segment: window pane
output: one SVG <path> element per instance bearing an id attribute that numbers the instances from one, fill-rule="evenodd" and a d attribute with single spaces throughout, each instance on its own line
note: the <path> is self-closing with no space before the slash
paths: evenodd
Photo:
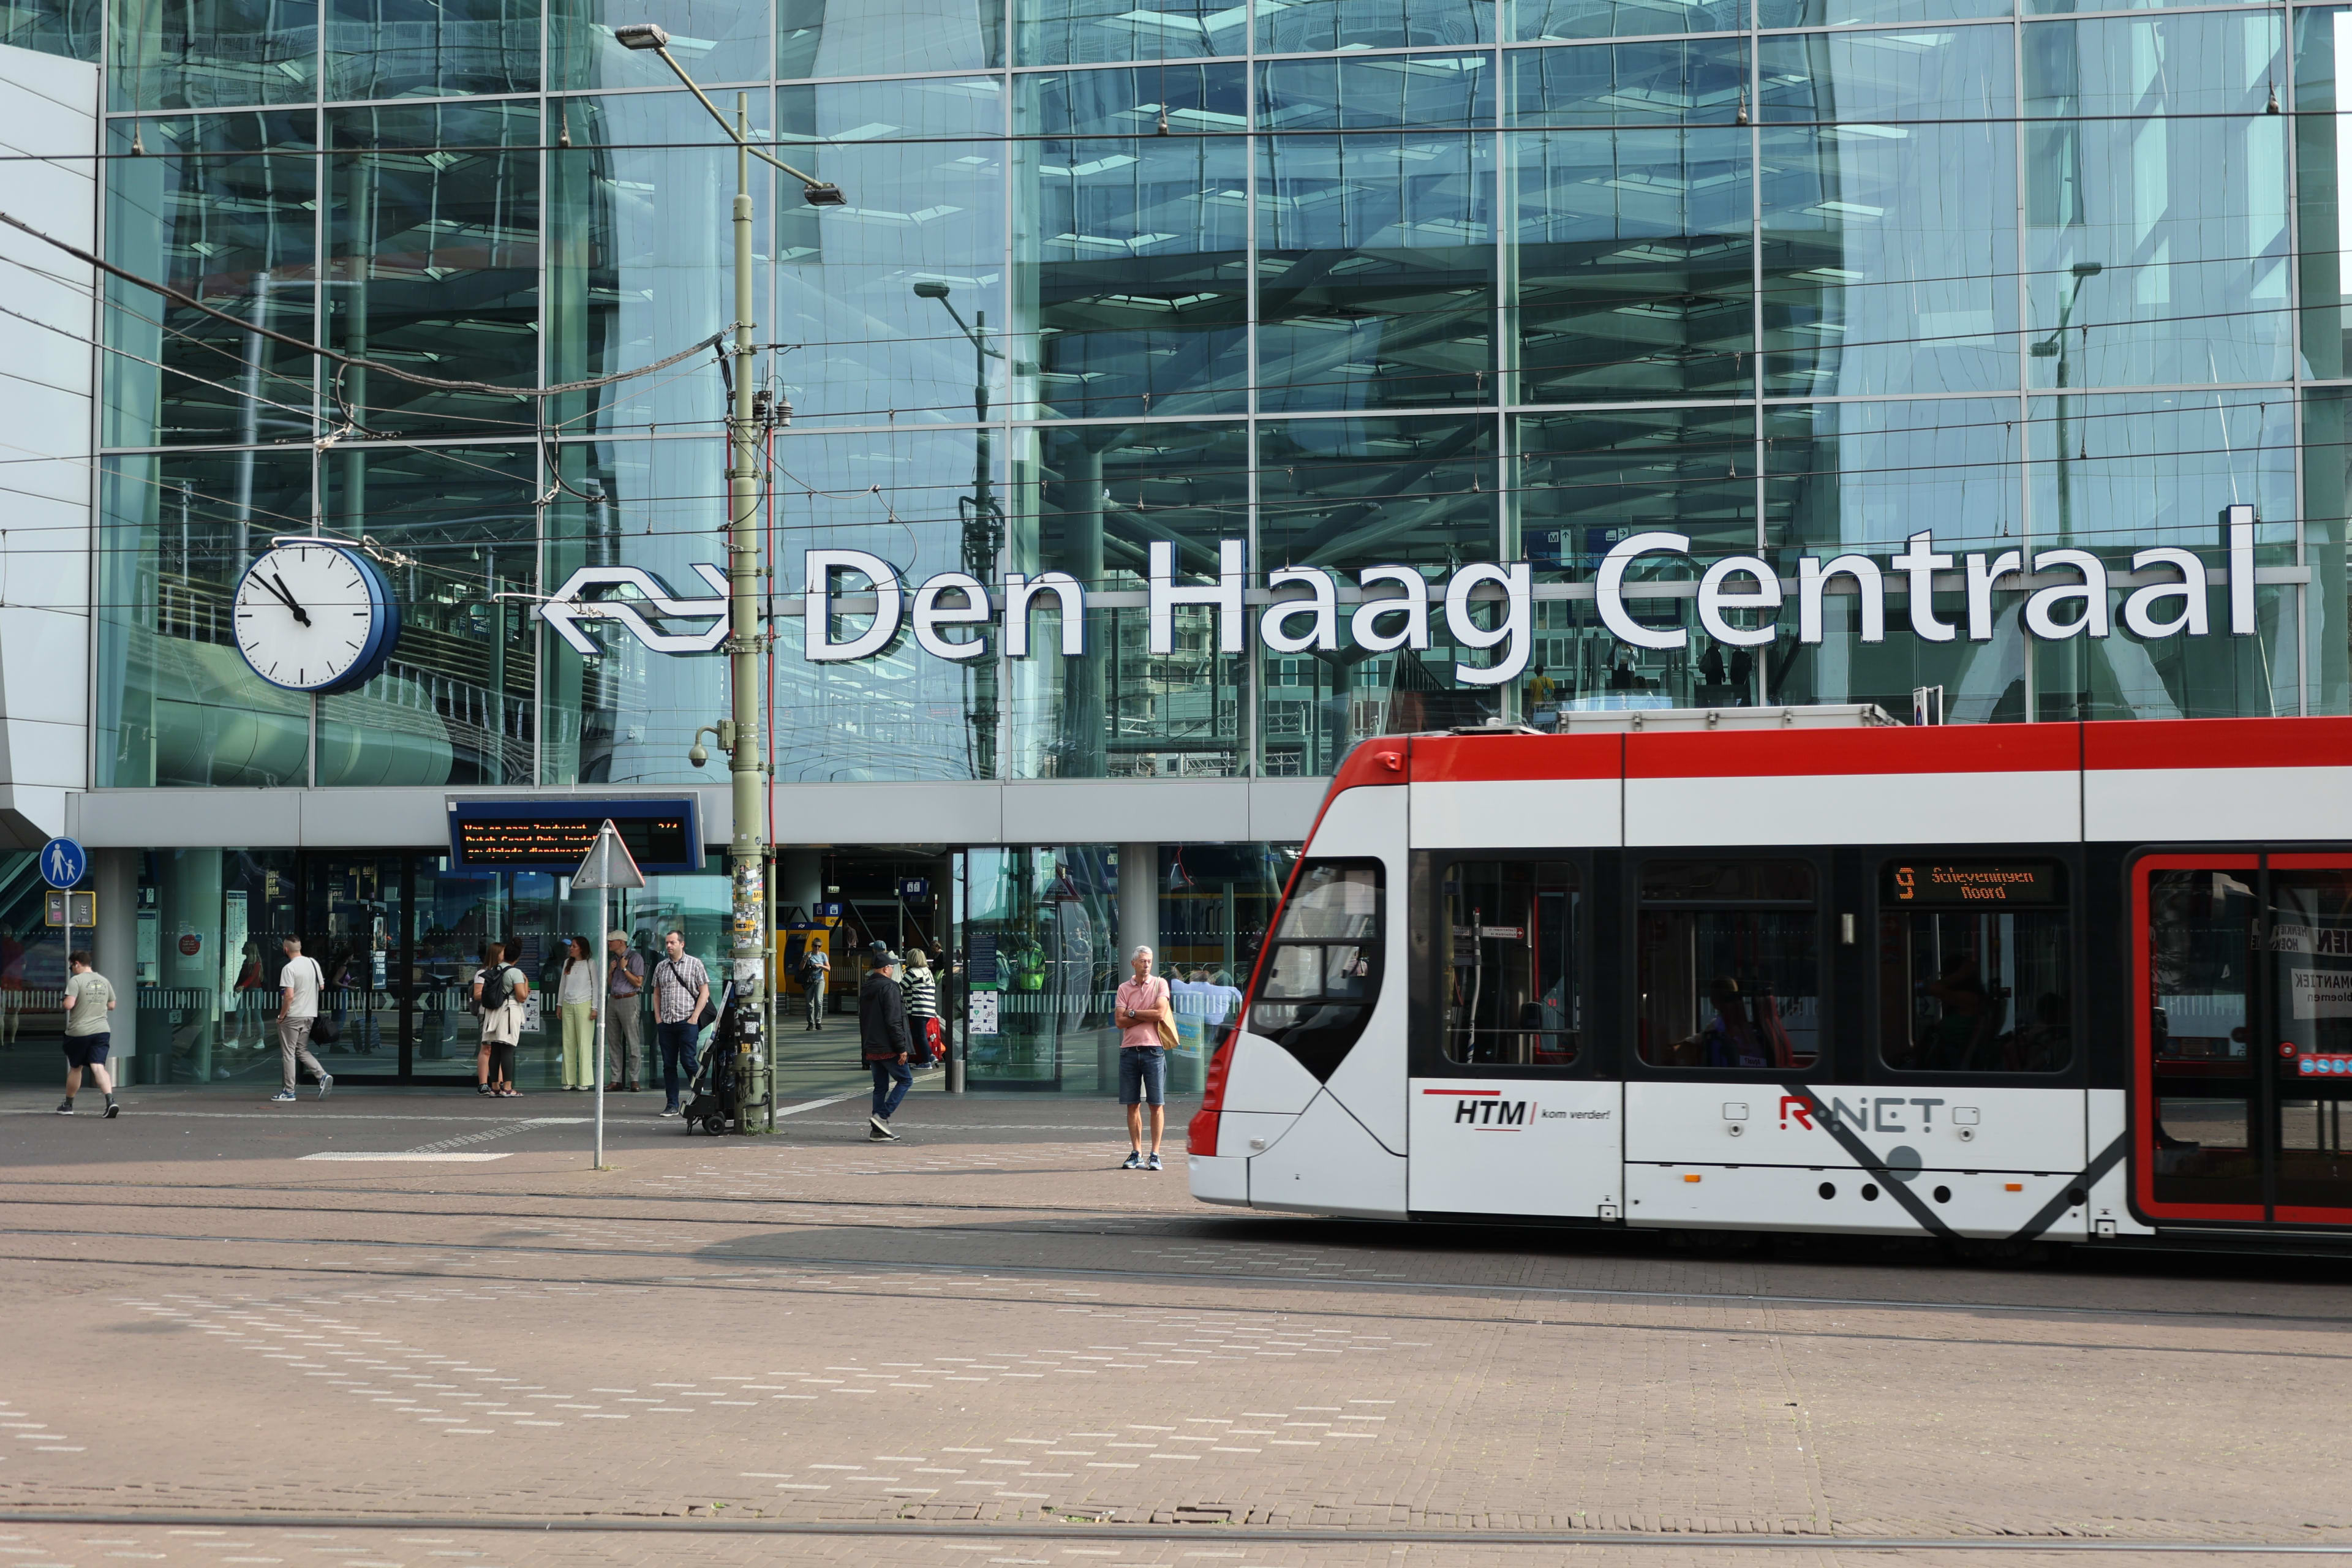
<path id="1" fill-rule="evenodd" d="M 1319 997 L 1323 990 L 1323 948 L 1314 945 L 1287 945 L 1278 948 L 1268 965 L 1261 994 L 1267 998 Z"/>
<path id="2" fill-rule="evenodd" d="M 1371 865 L 1318 862 L 1304 868 L 1298 883 L 1284 910 L 1278 936 L 1283 939 L 1329 937 L 1376 937 L 1380 884 L 1379 869 Z"/>
<path id="3" fill-rule="evenodd" d="M 1644 910 L 1639 921 L 1640 1049 L 1643 1060 L 1652 1066 L 1716 1068 L 1786 1069 L 1811 1067 L 1817 1054 L 1820 1026 L 1817 922 L 1811 912 L 1746 910 Z"/>
<path id="4" fill-rule="evenodd" d="M 1881 1055 L 1888 1067 L 1944 1072 L 2042 1072 L 2062 1070 L 2072 1058 L 2072 1017 L 2067 915 L 2062 910 L 1987 911 L 1920 910 L 1885 912 L 1880 920 Z"/>
<path id="5" fill-rule="evenodd" d="M 1644 902 L 1668 901 L 1696 902 L 1811 901 L 1814 895 L 1814 870 L 1809 863 L 1799 861 L 1746 860 L 1718 861 L 1650 861 L 1643 868 L 1642 897 Z"/>
<path id="6" fill-rule="evenodd" d="M 1450 868 L 1444 886 L 1444 906 L 1440 932 L 1446 968 L 1445 1055 L 1454 1061 L 1562 1066 L 1578 1054 L 1580 1008 L 1575 965 L 1577 927 L 1581 914 L 1576 870 L 1566 863 L 1469 862 Z"/>
<path id="7" fill-rule="evenodd" d="M 2177 870 L 2149 874 L 2150 1067 L 2158 1100 L 2152 1196 L 2164 1204 L 2262 1203 L 2261 1175 L 2250 1136 L 2249 1110 L 2254 1087 L 2247 1032 L 2254 957 L 2252 872 Z"/>

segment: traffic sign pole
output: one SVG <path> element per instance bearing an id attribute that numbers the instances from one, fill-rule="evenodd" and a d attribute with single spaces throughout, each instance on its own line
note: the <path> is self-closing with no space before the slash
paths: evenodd
<path id="1" fill-rule="evenodd" d="M 598 962 L 609 963 L 608 898 L 612 888 L 642 888 L 646 881 L 612 819 L 606 819 L 572 880 L 573 889 L 593 888 L 599 893 L 599 917 L 597 930 Z M 607 973 L 600 984 L 596 1009 L 593 1157 L 593 1169 L 604 1170 L 604 1103 L 610 1015 L 614 1003 Z M 628 1001 L 636 1005 L 635 994 Z"/>

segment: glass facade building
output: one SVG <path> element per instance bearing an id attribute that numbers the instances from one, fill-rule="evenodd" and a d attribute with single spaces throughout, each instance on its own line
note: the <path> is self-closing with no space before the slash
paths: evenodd
<path id="1" fill-rule="evenodd" d="M 2336 713 L 2352 710 L 2347 621 L 2352 107 L 2336 97 L 2352 6 L 2021 0 L 0 0 L 0 40 L 100 61 L 107 107 L 102 231 L 108 258 L 236 317 L 441 378 L 528 388 L 646 365 L 729 325 L 734 153 L 656 58 L 618 46 L 615 26 L 653 20 L 719 105 L 847 197 L 823 208 L 761 172 L 755 246 L 760 375 L 793 415 L 765 445 L 761 525 L 774 574 L 767 728 L 783 842 L 835 842 L 824 822 L 787 823 L 795 784 L 1318 777 L 1364 735 L 1513 718 L 1549 703 L 1882 703 L 1939 685 L 1955 721 Z M 723 660 L 654 654 L 605 621 L 578 654 L 533 608 L 580 566 L 635 565 L 689 595 L 726 521 L 721 374 L 708 357 L 561 398 L 434 390 L 318 362 L 132 287 L 108 283 L 103 313 L 91 787 L 647 787 L 689 783 L 692 732 L 726 710 Z M 1594 568 L 1613 542 L 1647 530 L 1687 535 L 1692 556 L 1643 570 L 1695 581 L 1714 557 L 1888 554 L 1922 531 L 1942 551 L 2088 550 L 2123 577 L 2139 550 L 2176 545 L 2223 567 L 2219 513 L 2251 504 L 2261 546 L 2254 637 L 2033 638 L 2015 584 L 1995 591 L 1990 638 L 1927 641 L 1899 614 L 1864 642 L 1850 598 L 1830 598 L 1823 640 L 1727 647 L 1698 632 L 1688 591 L 1641 602 L 1644 623 L 1693 628 L 1683 649 L 1628 647 L 1595 614 Z M 1465 685 L 1441 621 L 1429 649 L 1334 648 L 1224 651 L 1202 611 L 1179 612 L 1171 649 L 1151 650 L 1143 576 L 1155 543 L 1200 575 L 1238 538 L 1253 571 L 1530 564 L 1533 654 L 1549 687 Z M 803 551 L 866 550 L 903 575 L 1065 572 L 1093 588 L 1083 656 L 938 660 L 904 637 L 852 664 L 799 658 Z M 375 542 L 407 616 L 393 663 L 365 689 L 310 704 L 263 684 L 238 659 L 226 616 L 238 574 L 271 535 L 320 529 Z M 941 881 L 978 877 L 1012 901 L 1084 907 L 1101 873 L 1075 850 L 956 847 Z"/>

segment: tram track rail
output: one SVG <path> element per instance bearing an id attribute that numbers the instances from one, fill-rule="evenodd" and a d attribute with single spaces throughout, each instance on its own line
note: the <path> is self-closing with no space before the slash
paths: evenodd
<path id="1" fill-rule="evenodd" d="M 1305 1545 L 1352 1550 L 1367 1544 L 1553 1548 L 1591 1546 L 1694 1549 L 1846 1551 L 1915 1553 L 1943 1552 L 2276 1555 L 2352 1557 L 2352 1541 L 2247 1541 L 2046 1533 L 1927 1537 L 1795 1531 L 1784 1533 L 1671 1531 L 1304 1527 L 1234 1524 L 1208 1520 L 1171 1525 L 1110 1523 L 1064 1515 L 1031 1521 L 828 1521 L 620 1516 L 505 1516 L 473 1514 L 192 1511 L 182 1510 L 0 1509 L 0 1523 L 22 1526 L 226 1528 L 258 1530 L 430 1530 L 579 1536 L 598 1534 L 798 1538 L 1159 1542 Z"/>
<path id="2" fill-rule="evenodd" d="M 1268 1287 L 1329 1293 L 1437 1296 L 1448 1300 L 1503 1298 L 1619 1302 L 1654 1301 L 1764 1310 L 1790 1308 L 2049 1319 L 2072 1321 L 2210 1323 L 2352 1331 L 2352 1315 L 2212 1308 L 2130 1307 L 1635 1288 L 1336 1278 L 1284 1273 L 1111 1268 L 1047 1263 L 968 1263 L 807 1255 L 682 1253 L 617 1247 L 572 1247 L 505 1242 L 385 1239 L 352 1239 L 0 1226 L 0 1239 L 149 1242 L 185 1246 L 253 1245 L 276 1248 L 363 1248 L 397 1254 L 472 1253 L 501 1257 L 750 1268 L 1042 1280 L 1063 1279 L 1160 1287 Z M 163 1260 L 17 1252 L 14 1261 L 102 1266 L 187 1268 L 274 1273 L 341 1273 L 365 1279 L 414 1274 L 411 1270 L 357 1268 L 345 1259 L 273 1265 L 208 1259 Z M 594 1280 L 567 1270 L 566 1280 L 622 1286 L 743 1289 L 793 1286 L 783 1279 L 755 1287 L 730 1276 L 701 1279 L 613 1276 Z M 1324 1307 L 1258 1310 L 1341 1316 Z M 1502 1320 L 1538 1326 L 1570 1326 L 1544 1320 Z M 432 1278 L 484 1279 L 488 1276 L 436 1274 Z M 1459 1316 L 1433 1314 L 1435 1321 L 1464 1321 Z M 2333 1352 L 2296 1352 L 2337 1360 Z M 518 1274 L 515 1282 L 540 1282 Z"/>

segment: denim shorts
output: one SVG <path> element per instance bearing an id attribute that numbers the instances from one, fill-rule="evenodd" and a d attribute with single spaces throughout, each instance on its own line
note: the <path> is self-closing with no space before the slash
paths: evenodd
<path id="1" fill-rule="evenodd" d="M 1164 1105 L 1166 1079 L 1166 1049 L 1162 1046 L 1123 1047 L 1119 1054 L 1120 1104 L 1129 1105 L 1147 1103 L 1155 1107 Z"/>

